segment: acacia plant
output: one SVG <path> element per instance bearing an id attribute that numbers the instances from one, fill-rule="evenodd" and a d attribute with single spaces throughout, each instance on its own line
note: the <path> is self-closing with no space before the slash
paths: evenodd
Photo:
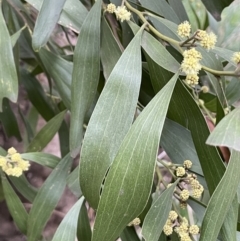
<path id="1" fill-rule="evenodd" d="M 1 124 L 7 137 L 15 136 L 23 145 L 23 152 L 16 146 L 0 148 L 1 186 L 8 209 L 18 229 L 26 236 L 26 240 L 78 241 L 114 241 L 119 238 L 123 241 L 165 241 L 169 240 L 192 241 L 234 241 L 239 240 L 240 223 L 238 216 L 239 199 L 238 186 L 240 179 L 240 129 L 239 125 L 240 55 L 239 49 L 224 47 L 231 35 L 230 22 L 224 24 L 223 12 L 238 7 L 232 0 L 204 0 L 200 1 L 176 0 L 110 0 L 89 1 L 85 0 L 0 0 L 0 92 Z M 61 222 L 53 237 L 44 237 L 43 230 L 63 193 L 66 186 L 79 198 Z M 36 188 L 28 181 L 27 172 L 36 163 L 53 170 L 40 188 Z M 59 136 L 61 158 L 42 151 L 57 132 Z M 58 46 L 57 31 L 62 31 L 68 41 L 64 47 Z M 39 115 L 47 122 L 42 129 L 36 132 L 36 123 Z M 19 101 L 24 94 L 28 108 L 23 108 Z M 46 82 L 38 80 L 40 74 L 45 76 Z M 94 209 L 94 215 L 89 219 L 88 212 Z M 236 46 L 233 37 L 230 46 Z M 73 159 L 79 164 L 73 168 Z M 17 122 L 16 115 L 21 117 Z M 29 203 L 30 210 L 25 207 Z"/>

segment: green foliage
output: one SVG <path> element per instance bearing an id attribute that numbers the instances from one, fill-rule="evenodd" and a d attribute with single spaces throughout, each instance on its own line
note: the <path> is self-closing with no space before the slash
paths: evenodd
<path id="1" fill-rule="evenodd" d="M 119 238 L 123 241 L 184 241 L 235 241 L 239 239 L 240 221 L 238 216 L 240 171 L 239 166 L 239 143 L 240 57 L 239 46 L 233 42 L 234 36 L 238 37 L 239 20 L 236 3 L 229 0 L 176 1 L 172 0 L 111 1 L 69 0 L 54 1 L 42 0 L 0 0 L 0 130 L 6 142 L 0 149 L 0 200 L 6 202 L 9 213 L 20 232 L 30 241 L 44 240 L 61 241 L 114 241 Z M 67 186 L 77 200 L 68 211 L 52 237 L 45 236 L 44 230 L 60 199 L 69 197 L 63 194 Z M 29 163 L 34 167 L 48 168 L 51 172 L 40 187 L 36 188 L 25 172 Z M 43 151 L 57 133 L 60 157 Z M 46 123 L 39 129 L 36 122 L 42 118 Z M 217 42 L 211 31 L 215 32 L 219 37 Z M 16 145 L 10 149 L 13 138 Z M 229 20 L 229 14 L 234 16 Z"/>

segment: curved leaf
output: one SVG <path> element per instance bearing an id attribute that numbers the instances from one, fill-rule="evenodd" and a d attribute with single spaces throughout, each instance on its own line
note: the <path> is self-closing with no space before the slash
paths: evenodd
<path id="1" fill-rule="evenodd" d="M 35 199 L 34 200 L 33 205 L 30 211 L 28 221 L 28 228 L 27 233 L 28 241 L 36 241 L 41 235 L 41 233 L 52 212 L 57 204 L 65 188 L 66 184 L 67 175 L 72 164 L 72 159 L 69 154 L 63 158 L 49 176 L 40 189 Z"/>
<path id="2" fill-rule="evenodd" d="M 84 6 L 81 2 L 82 1 L 74 0 L 66 0 L 66 2 L 64 6 L 61 14 L 58 23 L 66 27 L 71 29 L 76 32 L 79 32 L 82 25 L 88 13 L 87 9 Z M 26 0 L 26 2 L 30 3 L 32 6 L 38 10 L 40 10 L 43 2 L 43 0 Z"/>
<path id="3" fill-rule="evenodd" d="M 158 241 L 159 238 L 162 232 L 163 227 L 165 224 L 168 218 L 168 216 L 172 206 L 172 198 L 175 188 L 178 183 L 179 179 L 177 181 L 164 191 L 153 203 L 148 213 L 145 218 L 142 229 L 142 234 L 145 240 L 150 241 Z"/>
<path id="4" fill-rule="evenodd" d="M 2 184 L 4 193 L 4 195 L 8 208 L 9 211 L 16 225 L 21 232 L 25 234 L 27 233 L 27 224 L 28 214 L 20 199 L 8 181 L 5 175 L 2 171 L 0 171 L 1 175 Z"/>
<path id="5" fill-rule="evenodd" d="M 48 122 L 47 123 L 36 135 L 32 141 L 29 145 L 27 149 L 27 152 L 37 152 L 42 150 L 52 139 L 56 133 L 59 129 L 61 125 L 65 115 L 66 111 L 62 111 L 64 112 L 59 113 Z"/>
<path id="6" fill-rule="evenodd" d="M 82 192 L 80 188 L 79 181 L 79 166 L 77 166 L 69 175 L 67 179 L 67 184 L 68 186 L 75 196 L 80 197 L 82 194 Z"/>
<path id="7" fill-rule="evenodd" d="M 141 44 L 143 48 L 150 57 L 159 65 L 165 69 L 175 73 L 179 70 L 180 66 L 180 65 L 176 60 L 166 49 L 162 44 L 151 35 L 145 31 L 144 31 Z M 139 29 L 139 27 L 135 24 L 133 22 L 129 22 L 129 24 L 135 34 Z"/>
<path id="8" fill-rule="evenodd" d="M 207 207 L 205 215 L 203 221 L 201 230 L 200 241 L 209 241 L 216 240 L 222 225 L 236 195 L 237 189 L 240 179 L 240 170 L 239 166 L 240 152 L 233 150 L 232 154 L 225 173 L 219 184 L 212 195 Z"/>
<path id="9" fill-rule="evenodd" d="M 70 148 L 71 154 L 74 158 L 78 154 L 82 140 L 83 134 L 83 126 L 84 118 L 94 99 L 98 85 L 100 68 L 100 33 L 101 11 L 102 0 L 98 0 L 94 5 L 90 11 L 82 27 L 74 53 L 74 61 L 72 83 L 72 97 L 71 101 L 72 103 L 71 114 L 70 137 Z"/>
<path id="10" fill-rule="evenodd" d="M 0 2 L 0 31 L 1 35 L 0 40 L 0 53 L 1 51 L 0 58 L 0 108 L 0 112 L 2 112 L 2 102 L 4 97 L 6 97 L 12 101 L 12 102 L 16 102 L 17 101 L 18 93 L 18 79 L 14 59 L 12 48 L 11 38 L 8 31 L 5 20 L 4 19 L 2 11 L 2 2 Z"/>
<path id="11" fill-rule="evenodd" d="M 141 61 L 141 49 L 140 44 L 143 29 L 142 28 L 131 42 L 120 58 L 110 75 L 108 80 L 100 96 L 87 128 L 84 139 L 81 153 L 80 170 L 80 183 L 83 194 L 92 207 L 97 208 L 98 203 L 99 201 L 101 185 L 108 169 L 116 155 L 120 145 L 131 125 L 133 120 L 137 104 L 141 79 L 141 70 L 142 66 Z"/>
<path id="12" fill-rule="evenodd" d="M 52 241 L 75 241 L 75 239 L 77 231 L 78 216 L 81 208 L 84 203 L 84 197 L 81 197 L 73 206 L 68 212 L 58 227 L 52 239 Z"/>
<path id="13" fill-rule="evenodd" d="M 240 117 L 240 108 L 238 107 L 232 111 L 226 116 L 222 119 L 222 120 L 216 127 L 213 131 L 208 138 L 206 143 L 210 145 L 219 146 L 228 146 L 226 147 L 232 148 L 238 151 L 240 151 L 240 125 L 239 121 Z"/>
<path id="14" fill-rule="evenodd" d="M 54 29 L 56 24 L 58 21 L 63 7 L 66 1 L 67 0 L 53 0 L 51 1 L 47 0 L 43 0 L 43 2 L 34 27 L 32 38 L 32 44 L 33 48 L 35 51 L 39 51 L 41 47 L 43 47 L 47 42 L 51 34 Z"/>
<path id="15" fill-rule="evenodd" d="M 21 156 L 23 159 L 30 160 L 43 166 L 45 166 L 51 168 L 55 168 L 58 163 L 59 163 L 60 159 L 60 158 L 51 154 L 38 152 L 34 152 L 30 153 L 25 153 L 21 154 Z"/>
<path id="16" fill-rule="evenodd" d="M 118 237 L 126 225 L 140 214 L 146 205 L 151 191 L 157 153 L 159 145 L 160 137 L 171 97 L 174 87 L 178 78 L 177 72 L 168 83 L 154 98 L 143 111 L 134 123 L 124 139 L 122 144 L 106 178 L 105 183 L 99 204 L 93 232 L 93 236 L 92 241 L 113 241 Z"/>
<path id="17" fill-rule="evenodd" d="M 52 77 L 62 99 L 66 107 L 70 110 L 71 106 L 71 85 L 72 79 L 73 63 L 69 62 L 58 56 L 44 49 L 40 49 L 42 50 L 39 53 L 40 58 L 41 58 L 44 65 L 50 76 Z"/>

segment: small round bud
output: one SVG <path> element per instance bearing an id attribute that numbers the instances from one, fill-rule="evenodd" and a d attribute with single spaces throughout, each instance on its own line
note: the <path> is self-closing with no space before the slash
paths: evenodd
<path id="1" fill-rule="evenodd" d="M 135 218 L 135 219 L 131 221 L 128 225 L 129 226 L 136 226 L 140 224 L 141 222 L 141 221 L 139 218 Z"/>
<path id="2" fill-rule="evenodd" d="M 182 167 L 178 167 L 176 170 L 176 174 L 179 178 L 180 177 L 184 176 L 186 172 L 184 168 Z"/>
<path id="3" fill-rule="evenodd" d="M 175 221 L 177 219 L 178 215 L 175 211 L 170 211 L 169 214 L 168 218 L 172 221 Z"/>
<path id="4" fill-rule="evenodd" d="M 184 168 L 189 169 L 192 167 L 192 162 L 189 160 L 185 160 L 183 163 Z"/>
<path id="5" fill-rule="evenodd" d="M 184 201 L 188 200 L 188 199 L 190 195 L 188 190 L 185 189 L 181 191 L 180 196 L 181 200 Z"/>
<path id="6" fill-rule="evenodd" d="M 235 52 L 232 57 L 233 62 L 237 63 L 236 64 L 240 63 L 240 52 Z"/>
<path id="7" fill-rule="evenodd" d="M 114 13 L 116 9 L 116 8 L 115 4 L 110 3 L 110 4 L 107 5 L 106 11 L 110 13 Z"/>
<path id="8" fill-rule="evenodd" d="M 163 230 L 164 234 L 168 236 L 172 234 L 173 233 L 173 229 L 172 226 L 166 225 L 164 225 Z"/>
<path id="9" fill-rule="evenodd" d="M 13 155 L 13 154 L 17 153 L 16 149 L 12 147 L 8 149 L 8 153 L 9 155 Z"/>
<path id="10" fill-rule="evenodd" d="M 191 225 L 189 228 L 189 233 L 195 235 L 199 233 L 199 227 L 196 225 Z"/>
<path id="11" fill-rule="evenodd" d="M 184 22 L 178 25 L 178 29 L 177 32 L 180 37 L 189 37 L 190 35 L 191 30 L 191 26 L 188 21 L 184 21 Z"/>
<path id="12" fill-rule="evenodd" d="M 202 86 L 201 89 L 203 93 L 208 93 L 209 91 L 209 87 L 207 86 Z"/>

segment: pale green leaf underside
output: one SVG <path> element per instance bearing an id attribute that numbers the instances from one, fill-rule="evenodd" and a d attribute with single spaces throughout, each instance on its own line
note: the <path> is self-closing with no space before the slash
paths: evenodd
<path id="1" fill-rule="evenodd" d="M 84 139 L 81 153 L 80 170 L 80 184 L 84 195 L 92 207 L 97 208 L 99 200 L 100 190 L 104 177 L 111 163 L 115 157 L 120 145 L 132 123 L 138 99 L 142 73 L 141 54 L 141 49 L 140 45 L 142 33 L 142 28 L 128 46 L 113 69 L 100 96 L 87 128 Z"/>
<path id="2" fill-rule="evenodd" d="M 240 121 L 239 123 L 240 117 L 240 108 L 238 107 L 231 112 L 221 120 L 221 121 L 216 127 L 210 135 L 207 140 L 207 144 L 217 146 L 226 146 L 235 150 L 240 151 Z"/>
<path id="3" fill-rule="evenodd" d="M 123 142 L 107 176 L 98 208 L 94 228 L 92 241 L 114 241 L 120 234 L 127 224 L 141 213 L 147 202 L 150 194 L 159 142 L 168 107 L 174 87 L 178 78 L 178 72 L 169 82 L 154 98 L 143 111 L 130 129 Z"/>
<path id="4" fill-rule="evenodd" d="M 81 30 L 74 52 L 74 64 L 73 68 L 71 92 L 72 93 L 71 104 L 71 112 L 70 135 L 70 148 L 71 154 L 74 158 L 79 153 L 83 135 L 83 128 L 84 118 L 90 107 L 94 99 L 98 85 L 100 68 L 100 33 L 101 13 L 101 9 L 102 1 L 98 0 L 92 7 L 83 24 Z"/>
<path id="5" fill-rule="evenodd" d="M 76 32 L 79 32 L 82 25 L 88 13 L 87 9 L 84 6 L 81 2 L 82 1 L 74 0 L 67 0 L 64 6 L 58 23 L 62 25 L 71 29 Z M 32 6 L 38 10 L 40 11 L 43 0 L 28 0 L 26 1 L 32 5 Z"/>
<path id="6" fill-rule="evenodd" d="M 66 1 L 67 0 L 50 0 L 52 1 L 47 0 L 43 0 L 43 2 L 34 27 L 32 38 L 32 45 L 34 50 L 37 51 L 46 44 L 51 34 L 55 27 L 55 26 L 58 21 L 63 7 Z"/>

